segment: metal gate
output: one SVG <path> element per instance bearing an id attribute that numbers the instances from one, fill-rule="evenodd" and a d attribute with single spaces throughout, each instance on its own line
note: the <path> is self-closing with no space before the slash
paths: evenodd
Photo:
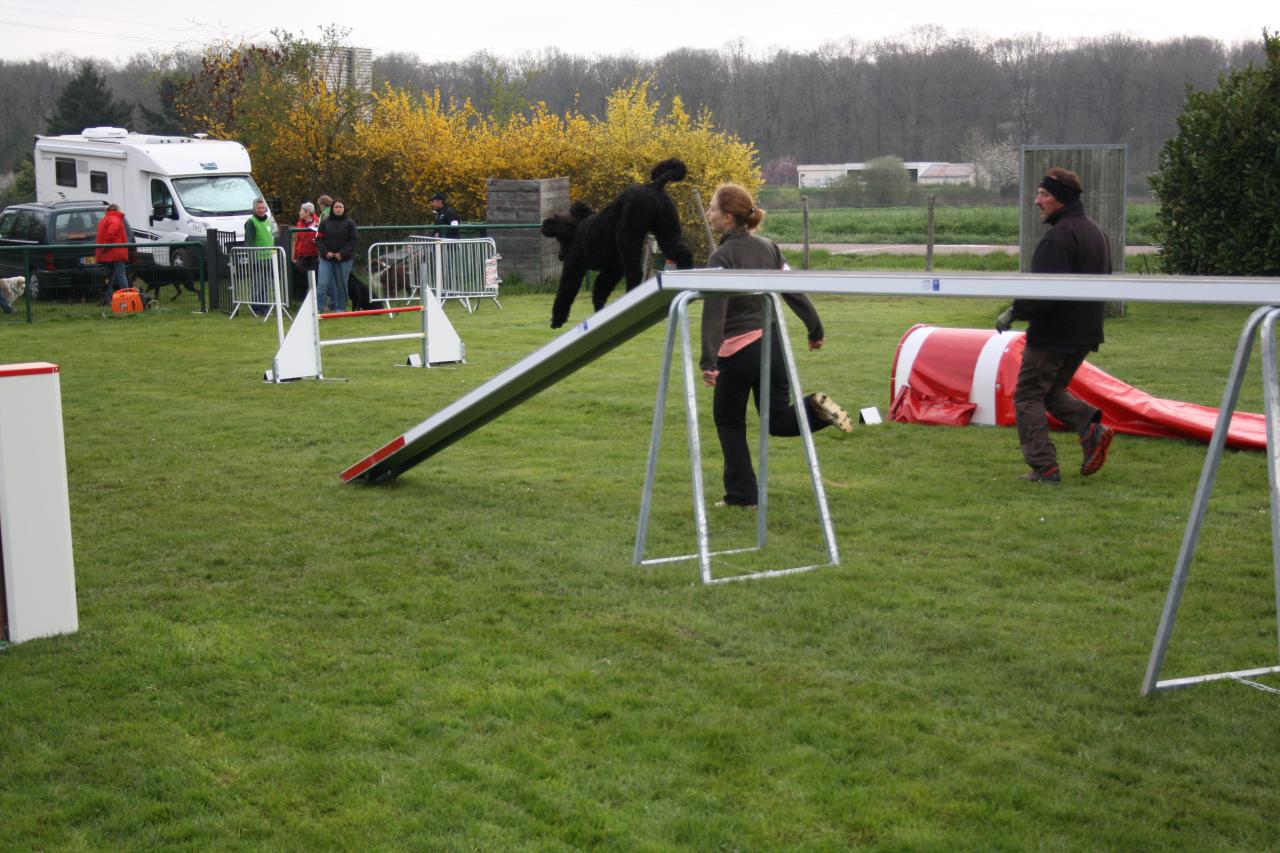
<path id="1" fill-rule="evenodd" d="M 230 317 L 234 317 L 241 306 L 248 306 L 250 311 L 266 320 L 277 310 L 290 317 L 283 303 L 286 281 L 285 250 L 280 246 L 233 247 L 230 251 L 230 286 L 232 305 Z"/>
<path id="2" fill-rule="evenodd" d="M 491 299 L 501 308 L 498 296 L 501 282 L 497 270 L 498 255 L 493 238 L 446 239 L 431 237 L 412 237 L 409 241 L 377 243 L 370 246 L 367 253 L 371 299 L 389 305 L 394 302 L 408 303 L 420 301 L 419 291 L 423 286 L 431 289 L 441 303 L 451 299 L 458 300 L 472 313 L 475 309 L 475 303 L 482 299 Z"/>

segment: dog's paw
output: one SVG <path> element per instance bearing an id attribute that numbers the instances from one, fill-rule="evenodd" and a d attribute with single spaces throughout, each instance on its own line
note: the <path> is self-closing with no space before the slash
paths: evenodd
<path id="1" fill-rule="evenodd" d="M 561 328 L 567 321 L 567 318 L 559 318 L 553 317 L 550 324 L 550 328 L 555 329 Z"/>

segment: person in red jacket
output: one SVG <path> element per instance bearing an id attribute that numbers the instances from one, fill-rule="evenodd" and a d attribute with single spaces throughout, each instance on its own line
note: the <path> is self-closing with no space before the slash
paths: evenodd
<path id="1" fill-rule="evenodd" d="M 301 292 L 304 299 L 309 286 L 308 274 L 318 270 L 318 252 L 315 242 L 321 220 L 315 211 L 315 206 L 310 202 L 304 202 L 300 207 L 298 220 L 295 226 L 298 230 L 293 233 L 292 261 L 301 278 Z"/>
<path id="2" fill-rule="evenodd" d="M 95 259 L 99 264 L 110 267 L 109 279 L 100 301 L 101 304 L 109 304 L 111 296 L 117 289 L 129 287 L 126 268 L 129 257 L 129 249 L 124 246 L 109 246 L 129 242 L 123 213 L 116 204 L 109 204 L 105 214 L 98 224 L 96 239 L 98 247 L 95 251 Z"/>

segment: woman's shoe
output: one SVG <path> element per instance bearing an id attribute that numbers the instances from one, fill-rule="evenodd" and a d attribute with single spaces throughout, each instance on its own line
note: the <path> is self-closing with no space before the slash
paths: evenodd
<path id="1" fill-rule="evenodd" d="M 825 393 L 814 393 L 810 398 L 814 406 L 815 411 L 820 419 L 827 423 L 835 426 L 845 433 L 851 433 L 853 429 L 853 423 L 848 413 Z"/>

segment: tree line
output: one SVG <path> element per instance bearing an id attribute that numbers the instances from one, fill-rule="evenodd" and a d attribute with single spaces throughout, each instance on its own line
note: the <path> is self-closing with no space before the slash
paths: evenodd
<path id="1" fill-rule="evenodd" d="M 1212 90 L 1221 74 L 1264 60 L 1262 40 L 1231 45 L 1196 35 L 1156 42 L 1122 34 L 1083 39 L 1054 39 L 1037 33 L 1002 39 L 950 34 L 938 27 L 918 27 L 899 37 L 871 42 L 850 38 L 809 51 L 754 52 L 739 41 L 715 50 L 676 49 L 654 59 L 623 55 L 582 56 L 553 49 L 512 58 L 480 53 L 460 61 L 428 63 L 403 52 L 374 57 L 374 89 L 387 85 L 411 93 L 440 92 L 443 103 L 470 101 L 480 113 L 500 122 L 543 103 L 549 112 L 603 115 L 610 94 L 636 80 L 649 80 L 653 96 L 669 104 L 677 95 L 691 115 L 708 110 L 719 129 L 755 144 L 766 179 L 786 179 L 789 163 L 863 161 L 889 154 L 907 160 L 973 161 L 984 147 L 1028 143 L 1126 143 L 1129 150 L 1129 173 L 1137 185 L 1156 168 L 1159 149 L 1173 133 L 1188 90 Z M 0 61 L 0 173 L 15 171 L 30 154 L 33 134 L 47 132 L 60 94 L 82 63 L 73 57 L 62 55 L 31 61 Z M 189 132 L 171 107 L 183 80 L 200 70 L 201 54 L 151 52 L 118 64 L 94 62 L 114 98 L 131 108 L 131 128 L 151 132 Z"/>
<path id="2" fill-rule="evenodd" d="M 1057 40 L 1038 34 L 991 40 L 947 33 L 938 27 L 919 27 L 900 38 L 871 42 L 849 39 L 806 52 L 782 50 L 759 56 L 737 42 L 716 50 L 676 49 L 654 60 L 623 56 L 583 57 L 554 50 L 511 60 L 481 54 L 459 62 L 423 63 L 409 54 L 386 54 L 375 62 L 375 76 L 403 89 L 438 87 L 445 98 L 470 99 L 484 112 L 503 114 L 542 100 L 554 112 L 575 106 L 588 114 L 600 110 L 608 93 L 631 78 L 652 78 L 658 97 L 680 96 L 689 110 L 710 109 L 719 127 L 755 144 L 769 179 L 769 163 L 789 159 L 799 163 L 856 162 L 891 154 L 905 160 L 969 161 L 976 146 L 1002 144 L 1126 143 L 1129 147 L 1129 173 L 1140 178 L 1154 170 L 1159 149 L 1173 131 L 1189 85 L 1197 90 L 1213 89 L 1220 74 L 1264 59 L 1261 40 L 1235 45 L 1195 36 L 1156 42 L 1119 34 L 1087 39 Z"/>

